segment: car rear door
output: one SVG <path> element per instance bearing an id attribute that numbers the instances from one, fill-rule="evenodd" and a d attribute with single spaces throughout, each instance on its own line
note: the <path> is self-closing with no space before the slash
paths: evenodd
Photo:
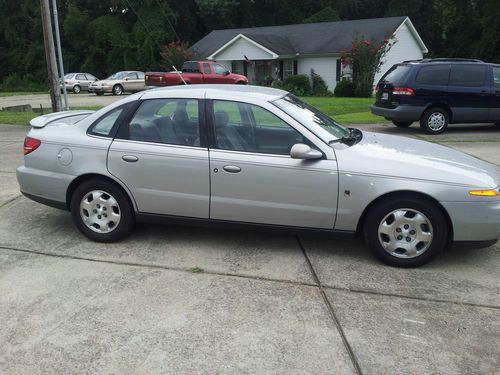
<path id="1" fill-rule="evenodd" d="M 129 188 L 140 212 L 144 213 L 202 218 L 209 218 L 209 166 L 208 149 L 202 136 L 203 132 L 203 102 L 195 98 L 144 99 L 129 121 L 125 121 L 120 127 L 109 149 L 108 158 L 108 170 Z"/>
<path id="2" fill-rule="evenodd" d="M 323 146 L 324 158 L 316 160 L 299 160 L 290 158 L 290 148 L 297 143 L 309 143 L 313 148 L 321 149 L 318 145 L 313 143 L 289 124 L 272 112 L 272 105 L 267 109 L 256 105 L 226 100 L 208 101 L 213 133 L 213 145 L 210 149 L 210 163 L 211 199 L 210 218 L 220 220 L 314 228 L 333 229 L 336 213 L 338 182 L 337 165 L 332 148 Z"/>
<path id="3" fill-rule="evenodd" d="M 454 122 L 481 122 L 488 121 L 490 116 L 491 94 L 492 96 L 491 81 L 489 75 L 488 66 L 485 64 L 471 63 L 465 64 L 452 64 L 451 67 L 449 84 L 448 89 L 448 102 L 452 110 Z"/>

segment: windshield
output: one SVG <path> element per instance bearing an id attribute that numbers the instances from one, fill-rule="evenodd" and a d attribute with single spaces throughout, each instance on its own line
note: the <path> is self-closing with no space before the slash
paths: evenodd
<path id="1" fill-rule="evenodd" d="M 272 102 L 278 107 L 297 121 L 306 127 L 326 143 L 328 143 L 349 136 L 349 130 L 315 108 L 305 103 L 293 95 L 288 95 Z"/>
<path id="2" fill-rule="evenodd" d="M 116 80 L 123 79 L 124 73 L 125 72 L 118 72 L 112 75 L 105 79 L 110 80 Z"/>

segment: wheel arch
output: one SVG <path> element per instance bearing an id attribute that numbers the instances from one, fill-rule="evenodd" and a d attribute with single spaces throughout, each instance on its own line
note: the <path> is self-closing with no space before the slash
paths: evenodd
<path id="1" fill-rule="evenodd" d="M 436 205 L 440 209 L 444 216 L 446 220 L 448 227 L 448 243 L 452 242 L 453 236 L 453 224 L 449 215 L 446 209 L 436 199 L 429 195 L 421 192 L 408 190 L 403 190 L 399 191 L 394 191 L 386 193 L 376 198 L 369 203 L 365 208 L 358 221 L 358 224 L 356 230 L 357 235 L 363 235 L 363 230 L 364 222 L 367 215 L 374 206 L 387 199 L 408 198 L 419 198 L 424 199 Z"/>
<path id="2" fill-rule="evenodd" d="M 435 103 L 429 103 L 425 108 L 421 115 L 421 118 L 429 109 L 434 108 L 440 108 L 445 110 L 448 114 L 449 119 L 449 123 L 452 123 L 453 121 L 453 113 L 450 106 L 447 104 L 443 102 L 439 102 Z"/>
<path id="3" fill-rule="evenodd" d="M 87 173 L 79 176 L 72 181 L 68 187 L 66 193 L 66 204 L 68 211 L 70 211 L 71 201 L 72 196 L 77 187 L 82 183 L 86 181 L 94 179 L 98 179 L 106 181 L 111 183 L 115 185 L 124 192 L 127 197 L 132 208 L 137 212 L 137 208 L 136 203 L 128 189 L 124 187 L 122 183 L 108 176 L 96 173 Z"/>

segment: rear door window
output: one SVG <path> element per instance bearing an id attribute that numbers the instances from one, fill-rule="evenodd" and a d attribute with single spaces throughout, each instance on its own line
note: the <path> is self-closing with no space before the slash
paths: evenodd
<path id="1" fill-rule="evenodd" d="M 409 65 L 397 65 L 393 67 L 392 67 L 383 78 L 382 81 L 386 83 L 390 83 L 396 85 L 398 85 L 402 83 L 405 79 L 407 75 L 411 68 L 411 66 Z"/>
<path id="2" fill-rule="evenodd" d="M 439 64 L 439 65 L 424 66 L 420 68 L 419 72 L 417 74 L 415 81 L 420 84 L 427 85 L 448 85 L 450 70 L 450 65 L 443 65 Z"/>
<path id="3" fill-rule="evenodd" d="M 484 84 L 486 76 L 486 65 L 461 65 L 457 64 L 451 66 L 450 81 L 450 86 L 480 87 Z"/>

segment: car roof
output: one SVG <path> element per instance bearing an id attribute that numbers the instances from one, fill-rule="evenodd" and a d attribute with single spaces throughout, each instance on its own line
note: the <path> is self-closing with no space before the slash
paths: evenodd
<path id="1" fill-rule="evenodd" d="M 212 84 L 197 84 L 195 85 L 188 85 L 172 86 L 153 89 L 145 91 L 141 99 L 151 99 L 165 97 L 181 97 L 204 98 L 205 96 L 210 99 L 225 99 L 232 100 L 256 98 L 267 101 L 275 100 L 284 96 L 289 92 L 282 90 L 273 88 L 249 85 Z"/>

